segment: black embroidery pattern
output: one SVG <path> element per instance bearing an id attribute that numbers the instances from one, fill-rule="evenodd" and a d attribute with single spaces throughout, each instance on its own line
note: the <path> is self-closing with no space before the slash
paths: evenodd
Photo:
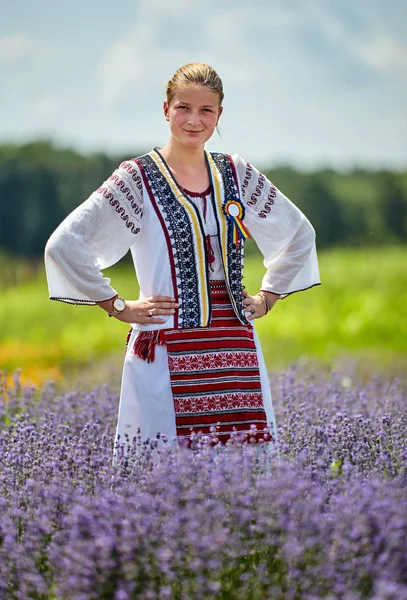
<path id="1" fill-rule="evenodd" d="M 128 210 L 120 203 L 120 198 L 124 196 L 131 207 L 133 212 L 133 217 L 136 217 L 139 222 L 143 217 L 142 184 L 141 179 L 134 164 L 125 161 L 121 163 L 120 167 L 109 177 L 108 181 L 112 183 L 111 187 L 101 186 L 96 191 L 101 194 L 108 200 L 110 204 L 120 216 L 128 228 L 135 234 L 140 233 L 140 228 L 131 220 L 131 215 L 127 214 Z M 124 169 L 128 172 L 140 193 L 139 197 L 136 199 L 133 195 L 128 185 L 120 175 L 119 169 Z"/>
<path id="2" fill-rule="evenodd" d="M 247 203 L 248 206 L 250 206 L 254 207 L 257 203 L 261 195 L 261 193 L 264 187 L 265 177 L 261 174 L 259 174 L 259 176 L 255 191 L 252 194 L 250 199 Z"/>
<path id="3" fill-rule="evenodd" d="M 117 170 L 109 177 L 109 181 L 112 181 L 122 194 L 126 196 L 127 199 L 130 203 L 136 215 L 139 215 L 140 219 L 142 218 L 143 214 L 143 207 L 141 203 L 135 199 L 130 190 L 126 182 L 121 178 L 119 174 L 119 170 Z M 142 184 L 141 179 L 134 164 L 128 162 L 124 162 L 120 164 L 120 169 L 124 169 L 128 172 L 136 186 L 141 193 L 140 195 L 142 200 Z"/>
<path id="4" fill-rule="evenodd" d="M 230 291 L 233 297 L 236 314 L 242 323 L 247 324 L 249 323 L 244 314 L 242 300 L 242 283 L 244 260 L 244 242 L 240 236 L 237 247 L 229 242 L 230 235 L 228 230 L 227 264 Z M 231 166 L 227 155 L 219 153 L 210 153 L 223 179 L 225 194 L 224 199 L 239 198 L 239 195 L 233 175 Z M 228 224 L 228 228 L 232 225 Z"/>
<path id="5" fill-rule="evenodd" d="M 136 234 L 140 232 L 140 227 L 136 227 L 135 223 L 129 220 L 129 216 L 126 212 L 126 209 L 122 206 L 117 198 L 110 189 L 102 186 L 98 188 L 97 192 L 101 194 L 108 200 L 110 204 L 120 216 L 125 223 L 127 228 L 131 229 L 132 233 Z"/>
<path id="6" fill-rule="evenodd" d="M 148 154 L 136 159 L 143 168 L 155 200 L 165 221 L 171 243 L 169 250 L 174 257 L 179 304 L 179 328 L 201 327 L 201 319 L 198 270 L 195 257 L 191 250 L 194 244 L 193 229 L 187 211 L 174 196 L 170 186 L 153 159 Z"/>
<path id="7" fill-rule="evenodd" d="M 270 183 L 270 188 L 268 196 L 266 201 L 262 210 L 258 213 L 260 218 L 266 218 L 267 215 L 271 210 L 272 205 L 274 205 L 274 199 L 276 198 L 277 192 L 276 188 L 271 184 Z"/>
<path id="8" fill-rule="evenodd" d="M 270 211 L 276 197 L 277 193 L 275 186 L 266 180 L 265 176 L 260 172 L 255 190 L 246 204 L 249 206 L 256 207 L 256 212 L 260 218 L 265 218 Z M 269 187 L 267 197 L 264 201 L 263 196 L 263 191 L 265 187 L 265 183 Z M 248 170 L 246 170 L 246 176 L 242 188 L 247 181 L 246 188 L 248 184 Z M 260 203 L 258 204 L 259 199 L 260 199 Z"/>
<path id="9" fill-rule="evenodd" d="M 253 168 L 251 164 L 247 162 L 246 163 L 246 171 L 244 180 L 242 186 L 242 198 L 244 198 L 246 193 L 246 189 L 248 188 L 249 182 L 252 176 Z"/>

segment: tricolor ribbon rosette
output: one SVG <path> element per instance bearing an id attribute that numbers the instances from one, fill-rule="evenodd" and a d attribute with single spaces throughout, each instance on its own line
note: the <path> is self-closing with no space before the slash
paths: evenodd
<path id="1" fill-rule="evenodd" d="M 229 223 L 229 232 L 232 244 L 237 246 L 240 236 L 244 240 L 251 237 L 249 232 L 243 222 L 245 212 L 243 205 L 239 199 L 227 199 L 223 206 L 223 211 Z"/>

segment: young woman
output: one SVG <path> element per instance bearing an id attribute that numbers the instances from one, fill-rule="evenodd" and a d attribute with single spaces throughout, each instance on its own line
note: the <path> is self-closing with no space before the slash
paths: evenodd
<path id="1" fill-rule="evenodd" d="M 206 152 L 205 145 L 212 135 L 222 114 L 223 88 L 218 74 L 208 65 L 195 63 L 180 68 L 168 83 L 164 115 L 169 124 L 170 136 L 166 146 L 125 162 L 82 204 L 68 216 L 52 235 L 46 246 L 45 261 L 51 299 L 77 304 L 98 305 L 110 315 L 131 325 L 124 366 L 117 429 L 119 440 L 133 437 L 140 428 L 142 438 L 155 437 L 158 431 L 171 439 L 188 440 L 192 432 L 208 433 L 215 428 L 222 443 L 235 431 L 259 439 L 275 440 L 276 432 L 269 382 L 261 350 L 252 321 L 265 316 L 278 299 L 319 284 L 314 230 L 304 215 L 262 174 L 239 156 Z M 139 300 L 123 299 L 101 272 L 124 256 L 130 248 L 140 288 Z M 244 243 L 248 236 L 253 237 L 263 255 L 266 271 L 258 293 L 251 295 L 242 286 Z"/>

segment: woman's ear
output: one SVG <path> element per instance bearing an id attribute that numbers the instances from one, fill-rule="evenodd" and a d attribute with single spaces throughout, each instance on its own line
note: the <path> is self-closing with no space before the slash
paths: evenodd
<path id="1" fill-rule="evenodd" d="M 218 113 L 218 117 L 216 125 L 218 125 L 219 120 L 223 112 L 223 107 L 221 106 L 220 105 Z"/>
<path id="2" fill-rule="evenodd" d="M 164 101 L 163 105 L 163 109 L 164 115 L 166 120 L 169 121 L 168 106 L 168 105 L 167 101 Z"/>

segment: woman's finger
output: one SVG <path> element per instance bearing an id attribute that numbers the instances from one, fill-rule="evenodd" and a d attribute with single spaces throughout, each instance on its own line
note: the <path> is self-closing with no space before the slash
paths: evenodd
<path id="1" fill-rule="evenodd" d="M 158 302 L 154 302 L 150 301 L 150 305 L 151 303 L 155 309 L 168 309 L 177 308 L 179 307 L 179 303 L 173 302 L 162 302 L 164 301 Z"/>
<path id="2" fill-rule="evenodd" d="M 154 316 L 163 315 L 172 315 L 175 313 L 175 309 L 164 309 L 152 308 L 148 310 L 148 313 L 150 317 Z"/>
<path id="3" fill-rule="evenodd" d="M 151 296 L 146 299 L 151 303 L 158 303 L 163 302 L 168 303 L 168 302 L 172 303 L 176 303 L 176 302 L 175 298 L 171 297 L 163 296 Z"/>
<path id="4" fill-rule="evenodd" d="M 164 319 L 157 317 L 147 317 L 145 321 L 145 324 L 162 324 L 166 322 L 166 319 Z"/>

